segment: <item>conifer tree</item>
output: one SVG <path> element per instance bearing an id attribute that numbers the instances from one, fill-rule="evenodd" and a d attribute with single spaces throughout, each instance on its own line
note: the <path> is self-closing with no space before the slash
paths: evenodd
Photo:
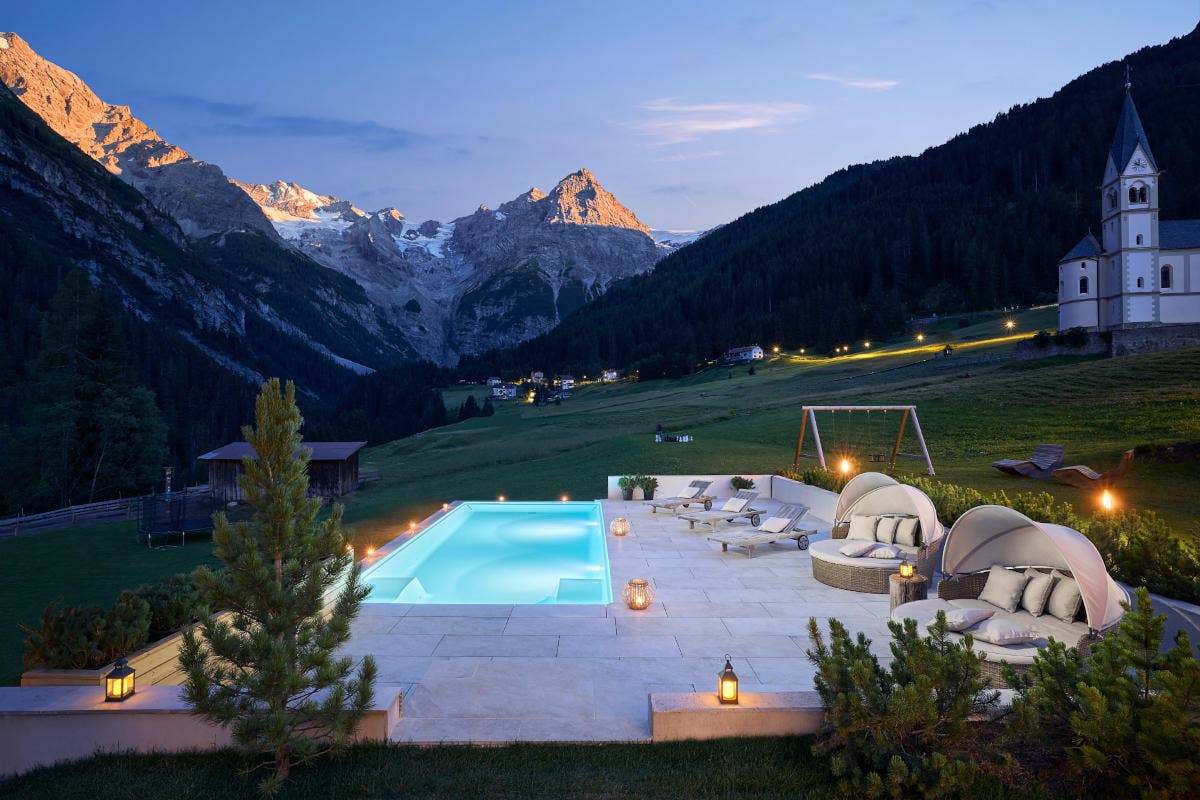
<path id="1" fill-rule="evenodd" d="M 254 512 L 249 522 L 230 523 L 223 513 L 214 517 L 215 554 L 224 564 L 223 570 L 200 570 L 196 580 L 209 608 L 233 612 L 225 619 L 206 614 L 198 629 L 186 633 L 180 660 L 186 672 L 185 697 L 196 713 L 213 722 L 230 727 L 236 741 L 252 752 L 265 753 L 273 771 L 262 787 L 273 791 L 294 766 L 345 744 L 372 703 L 375 661 L 366 656 L 354 671 L 353 659 L 335 654 L 350 639 L 350 626 L 369 590 L 360 581 L 361 565 L 355 564 L 341 525 L 341 507 L 335 505 L 326 520 L 317 521 L 321 501 L 307 496 L 307 450 L 301 449 L 301 417 L 295 402 L 295 386 L 289 381 L 282 393 L 278 379 L 267 381 L 256 401 L 255 428 L 242 428 L 258 459 L 244 458 L 240 489 Z M 326 596 L 332 596 L 332 605 L 326 610 Z"/>

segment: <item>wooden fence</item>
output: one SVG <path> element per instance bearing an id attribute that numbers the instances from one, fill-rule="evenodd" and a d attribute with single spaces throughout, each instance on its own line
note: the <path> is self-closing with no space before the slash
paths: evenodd
<path id="1" fill-rule="evenodd" d="M 89 525 L 107 522 L 132 521 L 138 519 L 139 509 L 143 496 L 76 505 L 37 514 L 19 516 L 0 520 L 0 539 L 10 538 L 83 525 Z M 199 493 L 208 491 L 208 485 L 186 488 L 183 493 Z"/>

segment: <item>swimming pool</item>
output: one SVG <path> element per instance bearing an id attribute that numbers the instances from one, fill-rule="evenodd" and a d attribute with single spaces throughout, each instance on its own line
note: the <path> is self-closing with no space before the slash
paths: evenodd
<path id="1" fill-rule="evenodd" d="M 600 504 L 596 502 L 464 502 L 363 572 L 363 580 L 372 588 L 367 603 L 464 604 L 606 604 L 612 602 L 611 579 Z"/>

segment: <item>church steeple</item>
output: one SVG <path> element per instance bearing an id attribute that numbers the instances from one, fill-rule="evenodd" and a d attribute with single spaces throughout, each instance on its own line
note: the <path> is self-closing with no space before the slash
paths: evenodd
<path id="1" fill-rule="evenodd" d="M 1129 161 L 1139 145 L 1152 172 L 1158 172 L 1145 132 L 1132 97 L 1130 75 L 1127 67 L 1124 102 L 1110 150 L 1114 166 L 1118 174 L 1124 173 L 1129 165 Z"/>

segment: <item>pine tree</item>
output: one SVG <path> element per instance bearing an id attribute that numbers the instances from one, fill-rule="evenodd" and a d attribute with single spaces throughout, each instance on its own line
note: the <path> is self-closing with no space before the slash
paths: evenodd
<path id="1" fill-rule="evenodd" d="M 479 416 L 488 417 L 493 416 L 495 412 L 495 408 L 491 398 L 489 397 L 485 399 Z"/>
<path id="2" fill-rule="evenodd" d="M 301 419 L 291 381 L 281 393 L 278 378 L 265 383 L 256 401 L 255 427 L 242 429 L 259 458 L 245 459 L 239 485 L 254 514 L 249 522 L 230 523 L 223 513 L 214 517 L 215 554 L 224 564 L 222 571 L 200 570 L 196 580 L 209 608 L 233 612 L 228 618 L 206 615 L 198 630 L 186 633 L 180 661 L 187 673 L 184 696 L 196 712 L 212 722 L 231 727 L 235 740 L 250 751 L 267 753 L 274 772 L 264 782 L 264 789 L 274 790 L 294 766 L 347 743 L 373 700 L 374 660 L 365 656 L 353 678 L 353 660 L 335 654 L 350 638 L 350 626 L 369 590 L 360 582 L 361 566 L 354 563 L 341 523 L 341 507 L 335 505 L 327 519 L 319 522 L 320 500 L 308 497 L 307 450 L 301 449 Z M 325 596 L 335 596 L 326 613 Z"/>
<path id="3" fill-rule="evenodd" d="M 460 407 L 458 414 L 458 420 L 463 421 L 474 417 L 479 416 L 479 407 L 474 395 L 469 395 Z"/>

